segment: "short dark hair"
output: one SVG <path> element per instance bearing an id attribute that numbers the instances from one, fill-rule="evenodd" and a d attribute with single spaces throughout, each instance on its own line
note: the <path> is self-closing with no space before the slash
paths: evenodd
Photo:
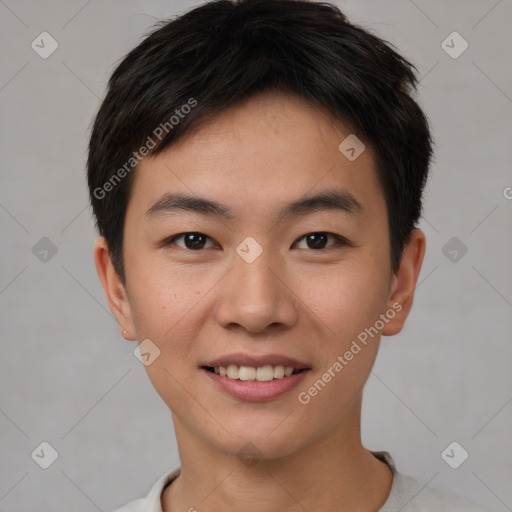
<path id="1" fill-rule="evenodd" d="M 124 283 L 123 244 L 124 220 L 136 166 L 144 154 L 157 155 L 195 127 L 229 107 L 241 103 L 259 92 L 278 91 L 296 95 L 348 125 L 355 135 L 374 149 L 378 176 L 385 196 L 389 222 L 392 272 L 398 270 L 404 248 L 422 212 L 422 196 L 432 156 L 432 139 L 425 114 L 411 95 L 417 88 L 416 68 L 393 49 L 390 43 L 349 22 L 337 6 L 329 3 L 303 0 L 214 0 L 201 5 L 173 19 L 160 21 L 152 32 L 121 61 L 110 78 L 107 93 L 94 121 L 89 145 L 88 162 L 88 186 L 97 228 L 106 239 L 115 269 Z"/>

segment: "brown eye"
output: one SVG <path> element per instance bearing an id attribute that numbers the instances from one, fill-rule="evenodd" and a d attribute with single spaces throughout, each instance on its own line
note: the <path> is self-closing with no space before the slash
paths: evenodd
<path id="1" fill-rule="evenodd" d="M 317 250 L 325 249 L 337 245 L 344 245 L 346 244 L 345 240 L 341 237 L 332 233 L 324 232 L 314 232 L 305 235 L 298 240 L 298 242 L 304 239 L 307 245 L 306 248 Z M 335 239 L 336 243 L 326 246 L 327 242 L 329 238 Z"/>
<path id="2" fill-rule="evenodd" d="M 194 251 L 200 250 L 204 248 L 208 240 L 212 240 L 208 236 L 202 233 L 196 232 L 188 232 L 175 235 L 166 241 L 166 245 L 170 245 L 172 244 L 177 245 L 182 248 Z M 184 246 L 179 245 L 174 242 L 179 239 L 183 239 Z"/>

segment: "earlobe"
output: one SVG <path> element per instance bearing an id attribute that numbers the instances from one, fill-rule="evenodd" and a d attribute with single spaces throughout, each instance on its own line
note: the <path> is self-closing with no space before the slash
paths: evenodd
<path id="1" fill-rule="evenodd" d="M 424 233 L 419 229 L 414 229 L 411 234 L 409 241 L 405 247 L 402 256 L 399 269 L 392 278 L 388 307 L 396 311 L 396 315 L 387 323 L 382 332 L 383 335 L 388 336 L 394 335 L 400 332 L 412 307 L 416 285 L 422 265 L 426 247 L 426 241 Z"/>
<path id="2" fill-rule="evenodd" d="M 94 248 L 94 256 L 96 269 L 104 291 L 110 309 L 116 318 L 118 322 L 122 336 L 128 340 L 134 340 L 136 339 L 132 316 L 131 308 L 126 291 L 125 287 L 116 271 L 112 262 L 108 244 L 105 238 L 101 236 L 95 241 Z"/>

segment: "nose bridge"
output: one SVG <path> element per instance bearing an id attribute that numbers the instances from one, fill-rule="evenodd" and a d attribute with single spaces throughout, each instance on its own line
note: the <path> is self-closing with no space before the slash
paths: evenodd
<path id="1" fill-rule="evenodd" d="M 240 284 L 238 292 L 243 298 L 246 290 L 249 295 L 259 294 L 262 295 L 268 295 L 267 299 L 273 299 L 275 290 L 271 290 L 276 287 L 275 278 L 275 271 L 271 272 L 272 266 L 276 267 L 276 261 L 271 249 L 264 248 L 258 245 L 261 249 L 254 246 L 254 242 L 248 241 L 243 241 L 237 248 L 233 263 L 236 282 Z"/>
<path id="2" fill-rule="evenodd" d="M 274 323 L 281 323 L 290 326 L 296 321 L 297 317 L 293 299 L 293 293 L 285 286 L 283 274 L 280 270 L 280 263 L 271 249 L 263 248 L 253 237 L 249 237 L 237 246 L 233 259 L 233 267 L 229 275 L 229 279 L 225 281 L 221 300 L 217 308 L 217 321 L 225 326 L 231 323 L 239 324 L 251 331 L 259 331 Z"/>

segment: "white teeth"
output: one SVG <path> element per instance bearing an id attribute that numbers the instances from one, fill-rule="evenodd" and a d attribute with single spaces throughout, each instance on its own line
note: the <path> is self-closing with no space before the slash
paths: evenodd
<path id="1" fill-rule="evenodd" d="M 284 366 L 280 365 L 274 367 L 274 373 L 273 377 L 278 379 L 284 377 L 285 373 L 285 371 Z"/>
<path id="2" fill-rule="evenodd" d="M 256 370 L 254 367 L 240 366 L 238 373 L 238 379 L 247 381 L 248 380 L 255 380 L 256 376 Z"/>
<path id="3" fill-rule="evenodd" d="M 266 365 L 268 366 L 259 367 L 257 368 L 255 378 L 259 381 L 269 381 L 273 380 L 274 376 L 274 370 L 272 366 L 270 365 Z"/>
<path id="4" fill-rule="evenodd" d="M 286 376 L 290 376 L 294 373 L 294 368 L 290 366 L 276 365 L 277 366 L 267 365 L 261 367 L 239 366 L 234 364 L 230 364 L 226 367 L 224 366 L 214 367 L 214 372 L 219 375 L 228 377 L 235 380 L 250 381 L 270 381 L 274 379 L 280 379 Z"/>
<path id="5" fill-rule="evenodd" d="M 227 366 L 226 376 L 232 379 L 238 379 L 238 375 L 239 369 L 237 365 L 231 364 Z"/>

